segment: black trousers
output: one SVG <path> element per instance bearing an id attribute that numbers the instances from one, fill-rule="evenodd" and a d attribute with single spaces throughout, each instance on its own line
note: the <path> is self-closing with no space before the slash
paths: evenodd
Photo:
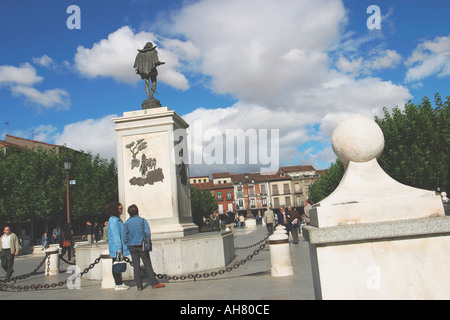
<path id="1" fill-rule="evenodd" d="M 134 277 L 136 284 L 138 288 L 143 288 L 143 284 L 141 275 L 140 270 L 140 261 L 142 260 L 144 265 L 144 269 L 149 281 L 149 284 L 153 287 L 159 283 L 156 277 L 152 267 L 149 251 L 143 251 L 142 246 L 129 246 L 128 248 L 130 252 L 132 259 L 134 273 Z"/>
<path id="2" fill-rule="evenodd" d="M 13 271 L 14 258 L 14 254 L 11 253 L 10 249 L 3 249 L 0 253 L 1 261 L 1 265 L 4 270 L 6 271 L 5 280 L 9 281 L 12 275 Z"/>
<path id="3" fill-rule="evenodd" d="M 115 273 L 112 269 L 112 273 L 115 283 L 115 285 L 119 285 L 123 284 L 122 275 L 122 273 Z M 112 258 L 112 262 L 113 264 L 116 260 L 116 258 Z"/>

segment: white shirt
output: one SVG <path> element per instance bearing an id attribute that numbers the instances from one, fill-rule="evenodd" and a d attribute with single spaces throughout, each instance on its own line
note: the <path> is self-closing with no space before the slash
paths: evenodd
<path id="1" fill-rule="evenodd" d="M 11 235 L 4 235 L 2 238 L 2 248 L 5 249 L 10 249 L 11 247 Z"/>

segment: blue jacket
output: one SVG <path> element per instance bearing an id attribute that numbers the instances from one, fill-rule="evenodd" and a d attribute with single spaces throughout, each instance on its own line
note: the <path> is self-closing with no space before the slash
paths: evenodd
<path id="1" fill-rule="evenodd" d="M 118 251 L 121 251 L 123 256 L 131 255 L 127 247 L 124 243 L 122 233 L 123 235 L 123 224 L 121 220 L 115 216 L 111 216 L 108 222 L 107 230 L 108 232 L 108 240 L 110 257 L 115 258 Z"/>
<path id="2" fill-rule="evenodd" d="M 151 239 L 151 233 L 150 228 L 146 220 L 147 219 L 142 218 L 137 215 L 131 217 L 125 222 L 123 232 L 123 237 L 124 243 L 128 246 L 135 246 L 143 244 L 144 235 L 145 233 L 146 238 Z"/>

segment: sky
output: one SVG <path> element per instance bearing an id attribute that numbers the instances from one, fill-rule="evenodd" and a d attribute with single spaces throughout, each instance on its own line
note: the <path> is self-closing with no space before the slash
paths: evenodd
<path id="1" fill-rule="evenodd" d="M 372 117 L 383 114 L 383 108 L 401 107 L 409 100 L 419 103 L 425 95 L 433 99 L 435 92 L 447 97 L 450 78 L 450 2 L 446 0 L 197 0 L 70 0 L 2 0 L 0 4 L 0 139 L 5 139 L 6 134 L 62 145 L 78 150 L 89 151 L 108 159 L 116 157 L 116 135 L 112 118 L 121 117 L 123 112 L 139 110 L 146 95 L 143 82 L 132 67 L 138 50 L 150 41 L 156 45 L 160 60 L 165 62 L 158 70 L 157 98 L 189 123 L 189 154 L 191 175 L 209 175 L 213 172 L 245 172 L 292 165 L 312 165 L 317 169 L 326 169 L 337 159 L 331 148 L 331 135 L 338 122 L 354 114 Z M 228 132 L 256 137 L 247 140 L 245 160 L 239 159 L 225 146 Z"/>

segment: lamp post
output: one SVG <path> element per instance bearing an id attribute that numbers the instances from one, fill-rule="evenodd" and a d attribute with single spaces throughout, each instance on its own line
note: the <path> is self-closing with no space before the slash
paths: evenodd
<path id="1" fill-rule="evenodd" d="M 66 188 L 67 204 L 67 223 L 70 223 L 70 218 L 69 199 L 69 173 L 72 168 L 72 164 L 71 160 L 67 157 L 66 158 L 64 161 L 64 168 L 66 172 L 66 184 L 67 190 Z"/>

